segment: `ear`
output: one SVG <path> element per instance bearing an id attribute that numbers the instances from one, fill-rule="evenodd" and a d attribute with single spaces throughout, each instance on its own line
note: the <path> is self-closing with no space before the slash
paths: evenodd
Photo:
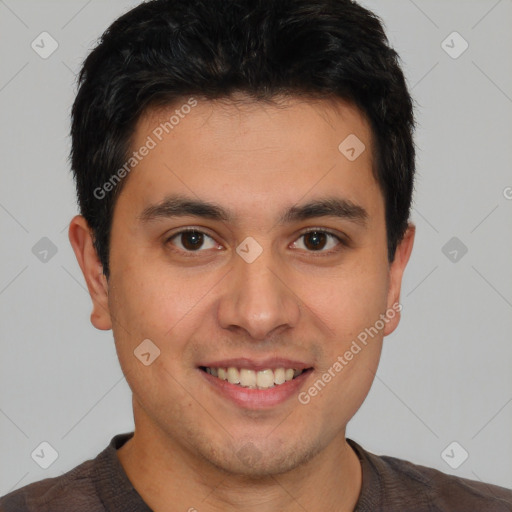
<path id="1" fill-rule="evenodd" d="M 410 222 L 403 238 L 396 248 L 395 257 L 389 269 L 389 284 L 387 302 L 387 306 L 388 310 L 392 310 L 396 313 L 386 324 L 384 331 L 384 336 L 391 334 L 399 324 L 401 307 L 400 302 L 400 296 L 402 279 L 404 271 L 409 259 L 413 246 L 415 234 L 415 226 Z"/>
<path id="2" fill-rule="evenodd" d="M 108 303 L 108 283 L 103 273 L 103 268 L 93 244 L 92 230 L 83 216 L 77 215 L 71 220 L 68 232 L 68 236 L 76 257 L 85 279 L 93 304 L 93 309 L 91 315 L 91 322 L 97 329 L 104 330 L 112 329 L 112 325 Z"/>

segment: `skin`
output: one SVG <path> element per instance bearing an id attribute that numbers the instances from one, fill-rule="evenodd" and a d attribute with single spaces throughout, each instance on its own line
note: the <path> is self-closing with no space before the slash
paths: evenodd
<path id="1" fill-rule="evenodd" d="M 274 356 L 302 360 L 314 368 L 298 391 L 305 391 L 343 355 L 360 333 L 400 300 L 401 279 L 413 246 L 415 227 L 410 224 L 391 265 L 388 261 L 383 195 L 372 173 L 372 135 L 368 124 L 356 108 L 342 101 L 282 99 L 280 106 L 252 102 L 238 97 L 238 101 L 202 101 L 128 174 L 114 211 L 111 237 L 109 281 L 105 279 L 84 217 L 74 216 L 69 229 L 69 237 L 94 302 L 90 321 L 99 329 L 112 329 L 120 364 L 133 393 L 135 436 L 118 451 L 118 457 L 132 483 L 147 504 L 157 512 L 196 509 L 200 511 L 352 511 L 356 505 L 362 482 L 360 462 L 345 438 L 345 428 L 369 392 L 379 361 L 383 340 L 399 323 L 399 313 L 305 406 L 295 395 L 278 405 L 261 411 L 238 406 L 215 391 L 196 366 L 201 362 L 240 357 L 255 358 Z M 160 218 L 144 224 L 139 217 L 144 209 L 175 193 L 220 204 L 236 217 L 229 222 L 192 217 Z M 280 214 L 293 205 L 333 196 L 346 198 L 363 207 L 368 215 L 365 225 L 346 219 L 326 216 L 280 225 Z M 174 112 L 176 105 L 168 110 L 150 110 L 138 121 L 132 148 L 139 148 L 160 122 Z M 314 250 L 302 232 L 311 226 L 350 238 L 348 247 L 328 236 L 321 248 Z M 183 227 L 195 227 L 208 235 L 199 251 L 186 251 L 188 238 L 169 238 Z M 162 353 L 150 366 L 144 366 L 132 353 L 144 338 L 152 340 Z M 366 149 L 353 163 L 340 153 L 337 146 L 351 133 L 364 142 Z M 238 245 L 250 235 L 264 250 L 250 265 L 235 252 Z M 250 442 L 255 457 L 249 462 L 236 454 Z"/>

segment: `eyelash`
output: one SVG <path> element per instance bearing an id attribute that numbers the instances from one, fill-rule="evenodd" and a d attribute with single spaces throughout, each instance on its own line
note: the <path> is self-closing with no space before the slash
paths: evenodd
<path id="1" fill-rule="evenodd" d="M 340 236 L 326 229 L 318 227 L 311 227 L 305 231 L 301 232 L 296 240 L 298 240 L 302 237 L 310 233 L 314 232 L 328 235 L 336 239 L 343 248 L 349 247 L 349 242 Z M 207 233 L 197 228 L 189 227 L 176 232 L 165 240 L 165 245 L 169 245 L 170 242 L 184 233 L 194 232 L 205 235 L 213 240 L 216 240 Z M 306 251 L 317 257 L 326 256 L 334 254 L 343 249 L 332 249 L 329 251 Z M 195 257 L 196 253 L 205 252 L 200 250 L 194 251 L 184 251 L 180 249 L 171 249 L 188 257 Z"/>

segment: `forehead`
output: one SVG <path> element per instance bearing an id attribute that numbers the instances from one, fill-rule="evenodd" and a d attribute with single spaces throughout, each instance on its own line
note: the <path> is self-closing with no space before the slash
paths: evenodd
<path id="1" fill-rule="evenodd" d="M 262 155 L 267 151 L 287 153 L 287 161 L 294 156 L 297 160 L 305 152 L 311 157 L 324 155 L 326 150 L 338 150 L 339 143 L 348 135 L 356 135 L 369 150 L 365 155 L 371 162 L 373 141 L 371 129 L 363 113 L 355 105 L 340 99 L 310 99 L 278 96 L 268 101 L 258 101 L 237 93 L 233 97 L 214 100 L 207 100 L 185 97 L 166 107 L 150 108 L 141 116 L 136 126 L 135 147 L 147 135 L 151 135 L 157 142 L 188 139 L 186 148 L 195 147 L 194 153 L 199 157 L 205 153 L 212 153 L 211 143 L 221 143 L 214 148 L 216 156 L 234 151 L 257 151 Z M 226 136 L 236 133 L 237 137 L 231 139 Z"/>
<path id="2" fill-rule="evenodd" d="M 130 174 L 125 187 L 131 202 L 145 208 L 162 200 L 171 192 L 214 202 L 221 196 L 228 201 L 233 210 L 238 206 L 267 203 L 271 205 L 277 200 L 289 204 L 295 204 L 301 199 L 313 199 L 336 193 L 355 203 L 366 203 L 367 211 L 376 213 L 382 202 L 381 193 L 373 174 L 373 140 L 369 124 L 357 108 L 341 100 L 308 100 L 296 98 L 282 98 L 274 103 L 249 100 L 242 98 L 210 101 L 187 97 L 166 107 L 149 109 L 139 120 L 131 143 L 131 151 L 138 151 L 145 146 L 151 147 Z"/>

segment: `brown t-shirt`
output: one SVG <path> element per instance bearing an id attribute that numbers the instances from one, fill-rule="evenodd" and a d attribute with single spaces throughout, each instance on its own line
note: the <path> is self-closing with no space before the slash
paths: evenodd
<path id="1" fill-rule="evenodd" d="M 448 475 L 437 470 L 392 457 L 376 455 L 366 451 L 354 441 L 347 439 L 359 457 L 362 467 L 362 487 L 355 512 L 476 512 L 512 512 L 512 491 L 502 487 Z M 0 499 L 0 512 L 152 512 L 131 484 L 115 453 L 134 433 L 130 432 L 114 436 L 107 448 L 94 459 L 86 461 L 60 477 L 48 478 L 13 491 Z"/>

